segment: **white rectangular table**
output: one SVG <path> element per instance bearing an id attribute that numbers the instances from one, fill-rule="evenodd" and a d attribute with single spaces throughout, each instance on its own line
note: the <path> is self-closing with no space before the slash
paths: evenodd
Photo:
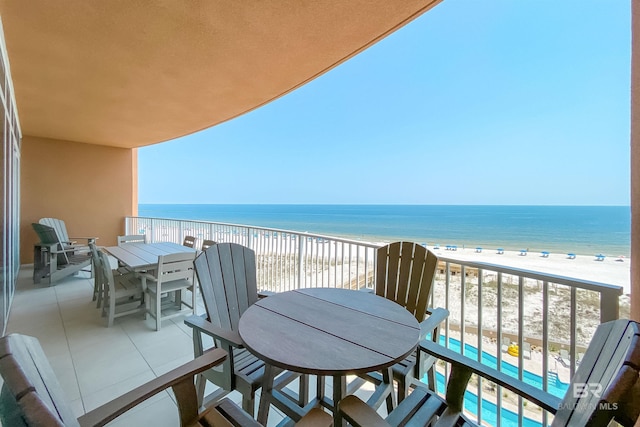
<path id="1" fill-rule="evenodd" d="M 115 246 L 105 247 L 104 250 L 116 258 L 132 270 L 137 271 L 144 271 L 154 269 L 158 262 L 158 256 L 184 252 L 196 252 L 196 249 L 191 248 L 172 242 L 160 242 L 156 243 L 130 243 L 119 246 Z"/>

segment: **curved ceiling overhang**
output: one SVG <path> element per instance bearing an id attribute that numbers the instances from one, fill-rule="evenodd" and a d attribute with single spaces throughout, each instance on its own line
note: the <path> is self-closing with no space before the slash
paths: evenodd
<path id="1" fill-rule="evenodd" d="M 48 0 L 0 0 L 0 10 L 23 135 L 129 148 L 140 147 L 186 135 L 221 123 L 257 108 L 295 89 L 333 68 L 427 11 L 442 0 L 184 0 L 67 0 L 60 2 Z"/>

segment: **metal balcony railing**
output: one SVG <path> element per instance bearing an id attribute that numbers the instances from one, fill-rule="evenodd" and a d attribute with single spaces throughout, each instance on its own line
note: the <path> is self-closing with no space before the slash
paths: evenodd
<path id="1" fill-rule="evenodd" d="M 447 308 L 451 313 L 443 329 L 441 341 L 447 346 L 562 397 L 598 324 L 619 318 L 622 287 L 504 266 L 459 260 L 440 256 L 430 306 Z M 126 217 L 126 234 L 146 234 L 148 242 L 169 241 L 181 243 L 186 235 L 197 237 L 197 248 L 205 238 L 219 242 L 235 242 L 251 248 L 256 252 L 258 289 L 278 292 L 307 287 L 374 288 L 377 244 L 311 233 L 226 223 L 142 217 Z M 524 402 L 510 393 L 478 379 L 471 382 L 468 390 L 474 397 L 466 402 L 469 415 L 481 423 L 501 426 L 505 419 L 512 418 L 517 425 L 545 425 L 550 417 L 529 402 Z M 446 382 L 448 370 L 440 365 L 441 388 Z"/>

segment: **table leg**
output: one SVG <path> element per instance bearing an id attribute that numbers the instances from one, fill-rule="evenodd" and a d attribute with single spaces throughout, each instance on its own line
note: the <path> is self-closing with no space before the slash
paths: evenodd
<path id="1" fill-rule="evenodd" d="M 341 427 L 346 426 L 346 422 L 342 418 L 338 410 L 338 405 L 340 401 L 346 393 L 346 375 L 333 375 L 333 406 L 334 404 L 333 413 L 334 427 Z"/>
<path id="2" fill-rule="evenodd" d="M 320 400 L 320 401 L 324 400 L 325 394 L 325 377 L 320 375 L 319 374 L 316 378 L 316 398 Z"/>
<path id="3" fill-rule="evenodd" d="M 259 423 L 266 426 L 267 422 L 268 414 L 270 406 L 270 401 L 268 397 L 272 392 L 273 388 L 274 376 L 274 370 L 272 365 L 265 363 L 265 370 L 264 374 L 258 413 L 257 420 Z"/>

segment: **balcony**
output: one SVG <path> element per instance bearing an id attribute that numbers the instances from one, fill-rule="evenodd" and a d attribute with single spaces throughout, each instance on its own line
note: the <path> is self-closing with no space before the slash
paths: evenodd
<path id="1" fill-rule="evenodd" d="M 553 393 L 563 394 L 597 325 L 601 322 L 628 316 L 628 300 L 619 286 L 519 269 L 441 256 L 430 305 L 446 307 L 451 313 L 443 331 L 442 343 L 486 363 L 500 366 L 516 377 L 526 377 Z M 154 332 L 151 319 L 145 322 L 135 316 L 121 318 L 109 329 L 91 299 L 94 284 L 88 274 L 83 273 L 51 287 L 33 287 L 30 269 L 22 267 L 6 332 L 18 332 L 38 337 L 77 415 L 81 414 L 193 358 L 191 332 L 179 318 L 165 322 L 160 332 Z M 277 292 L 306 287 L 372 288 L 375 278 L 376 244 L 294 231 L 208 222 L 131 217 L 126 219 L 127 234 L 146 234 L 149 241 L 181 241 L 185 235 L 222 242 L 237 242 L 256 250 L 259 289 Z M 468 388 L 474 397 L 466 408 L 487 424 L 496 425 L 499 418 L 528 419 L 541 424 L 548 418 L 546 414 L 490 384 L 475 382 Z M 113 425 L 128 425 L 152 421 L 154 425 L 177 425 L 178 415 L 171 393 L 164 392 L 118 419 Z M 276 425 L 284 416 L 272 408 L 268 425 Z M 372 391 L 365 387 L 358 392 L 365 396 Z M 445 378 L 449 373 L 442 367 L 440 374 Z M 232 393 L 231 397 L 240 403 L 240 396 Z M 200 304 L 197 312 L 204 313 L 204 306 Z M 524 351 L 510 351 L 516 346 Z"/>

